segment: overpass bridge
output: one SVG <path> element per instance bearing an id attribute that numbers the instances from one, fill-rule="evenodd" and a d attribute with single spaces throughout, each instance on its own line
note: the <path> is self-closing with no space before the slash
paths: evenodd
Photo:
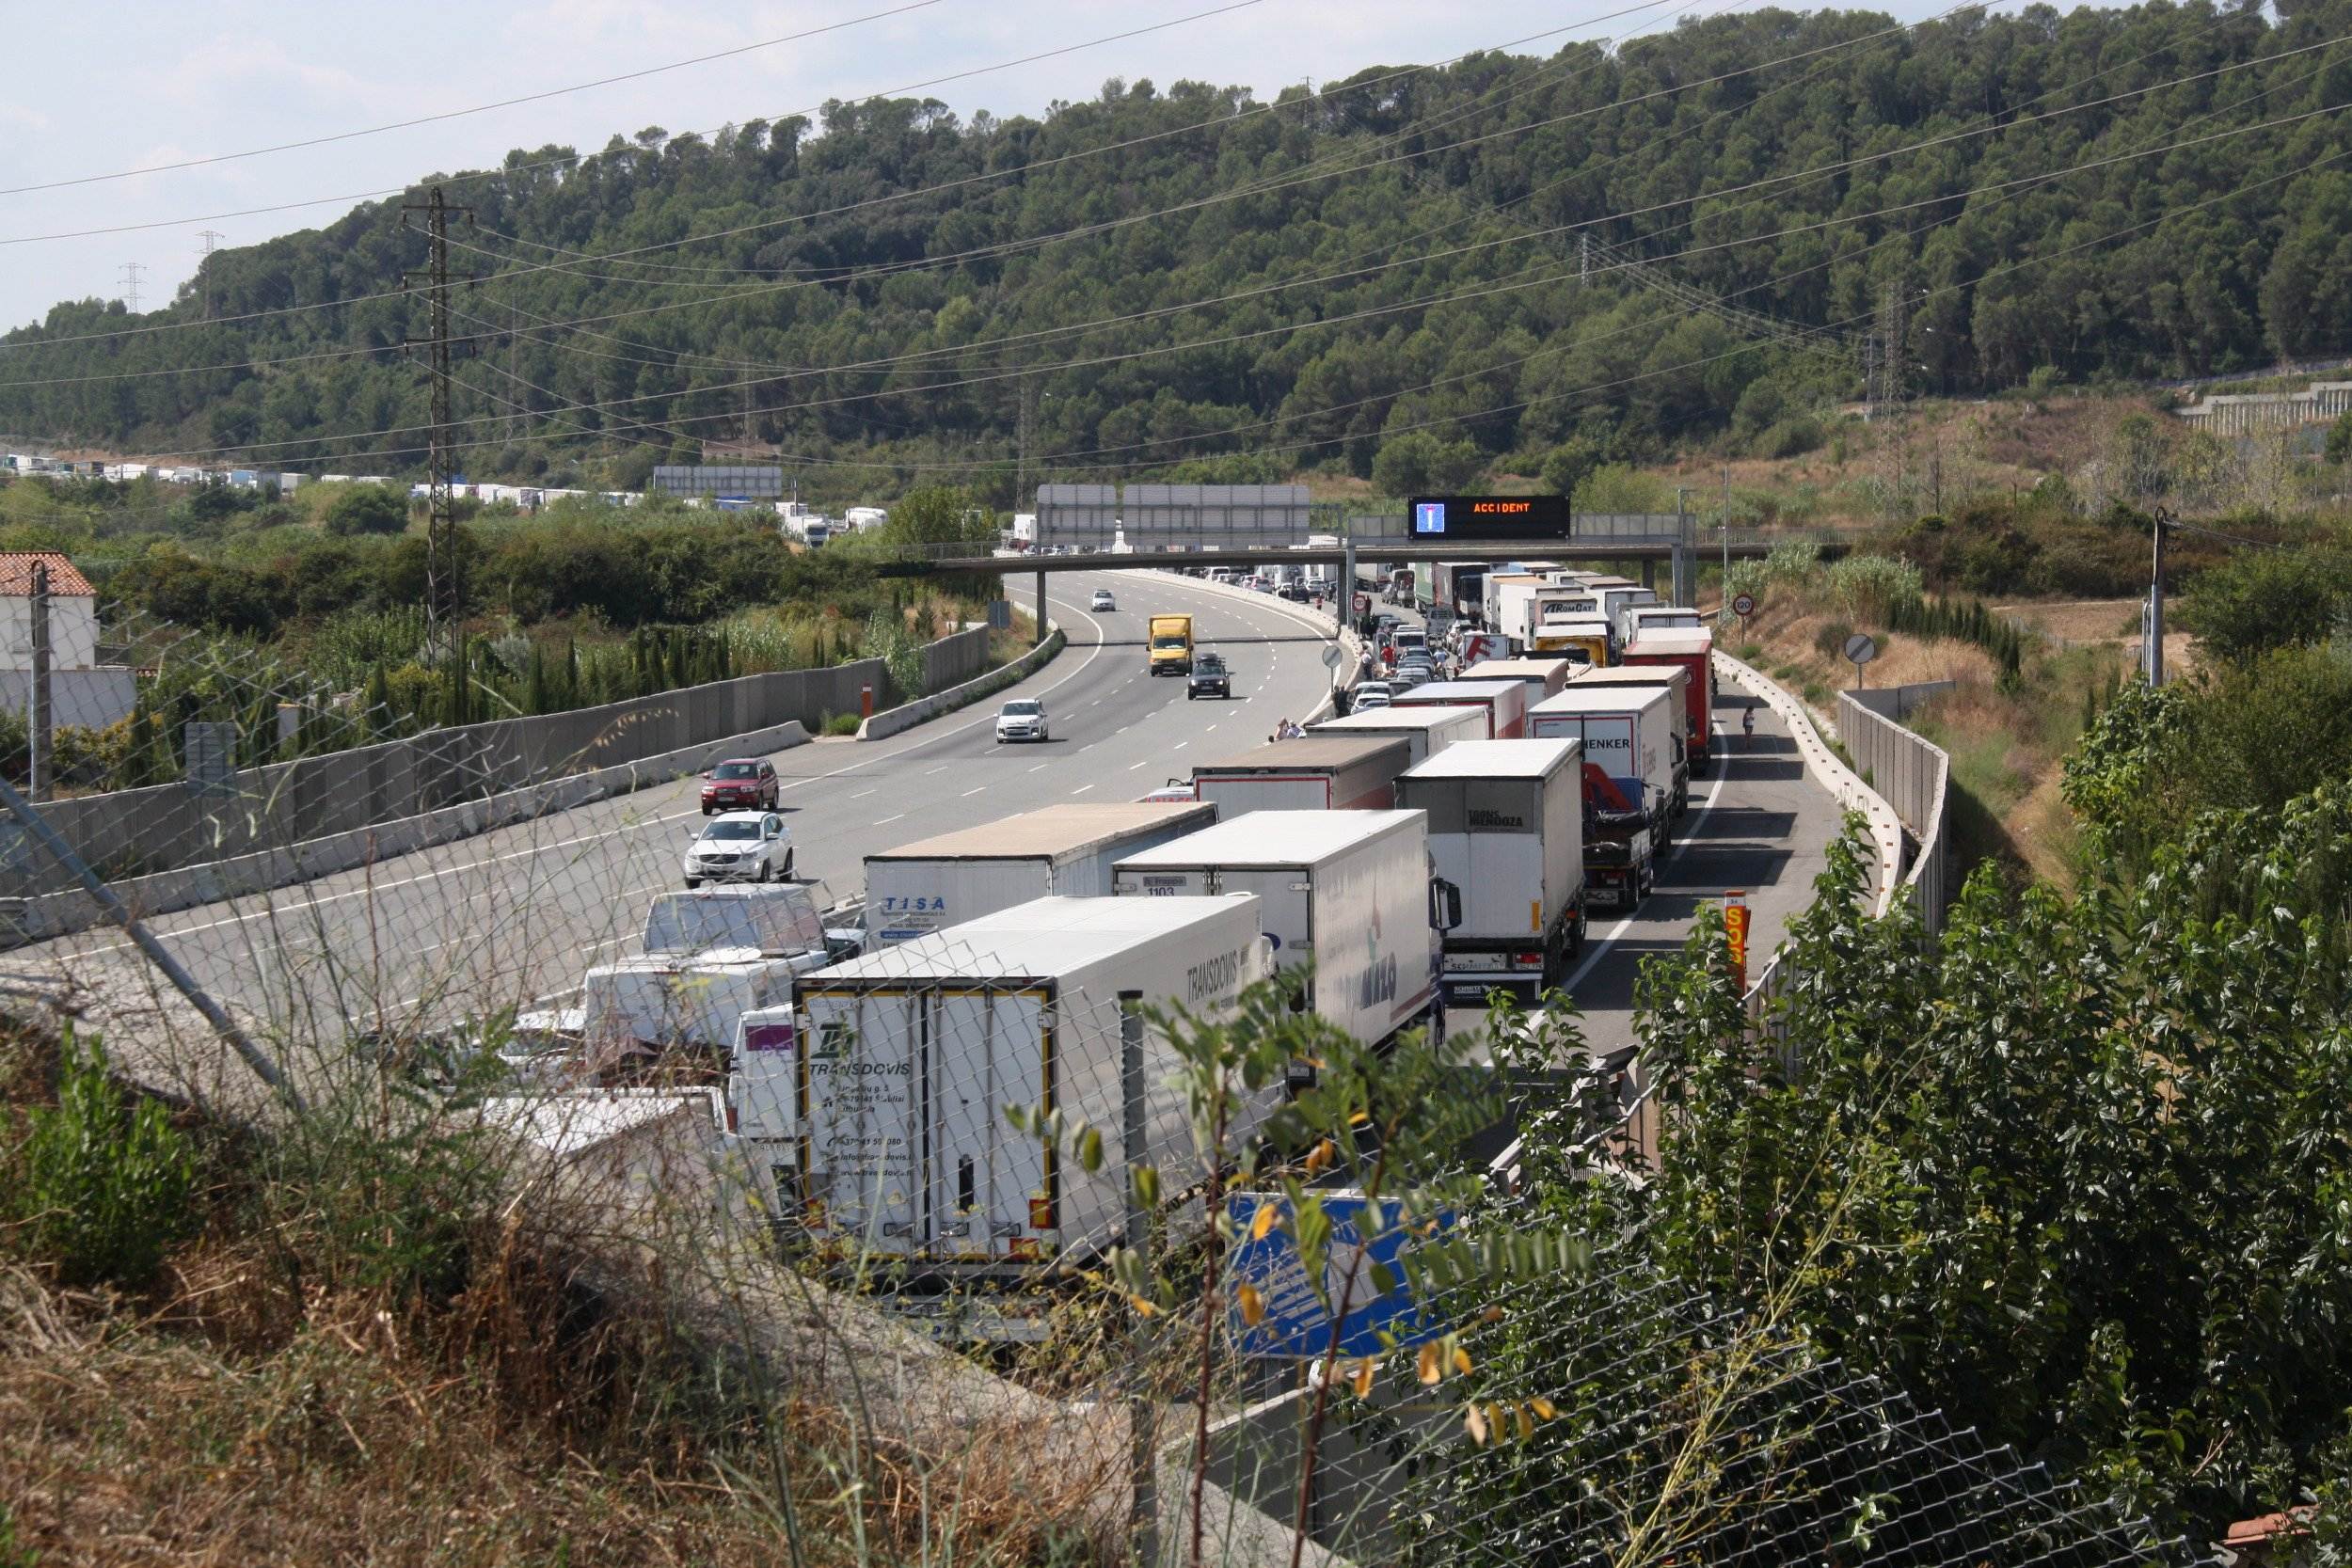
<path id="1" fill-rule="evenodd" d="M 1531 559 L 1598 564 L 1640 563 L 1644 584 L 1655 586 L 1656 567 L 1668 564 L 1671 603 L 1692 603 L 1701 556 L 1728 560 L 1762 559 L 1783 545 L 1811 543 L 1827 559 L 1844 554 L 1853 546 L 1853 535 L 1825 531 L 1718 527 L 1692 515 L 1572 517 L 1569 533 L 1561 539 L 1483 542 L 1454 539 L 1409 539 L 1398 533 L 1327 535 L 1303 543 L 1296 533 L 1240 543 L 1226 535 L 1200 545 L 1156 541 L 1145 546 L 1085 545 L 1050 546 L 1043 551 L 980 550 L 970 542 L 907 546 L 877 560 L 878 576 L 913 578 L 958 573 L 1034 573 L 1038 625 L 1042 627 L 1047 578 L 1055 573 L 1119 569 L 1332 563 L 1353 583 L 1359 566 L 1386 567 L 1435 561 L 1500 562 Z"/>

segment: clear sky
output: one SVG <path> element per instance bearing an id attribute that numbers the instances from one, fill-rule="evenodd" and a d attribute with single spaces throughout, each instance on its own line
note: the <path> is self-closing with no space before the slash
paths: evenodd
<path id="1" fill-rule="evenodd" d="M 745 0 L 724 5 L 666 0 L 211 0 L 199 6 L 120 0 L 94 10 L 56 3 L 6 8 L 10 61 L 0 101 L 0 330 L 37 321 L 58 299 L 123 296 L 123 263 L 141 264 L 143 309 L 158 307 L 192 274 L 208 228 L 234 245 L 328 222 L 367 193 L 398 188 L 427 173 L 495 166 L 510 149 L 565 143 L 586 152 L 650 125 L 683 134 L 898 89 L 956 72 L 980 73 L 921 89 L 962 113 L 1039 114 L 1053 101 L 1092 97 L 1107 78 L 1247 84 L 1267 98 L 1306 77 L 1319 84 L 1371 66 L 1423 63 L 1560 29 L 1518 49 L 1547 55 L 1567 40 L 1614 39 L 1762 2 L 1751 0 L 1258 0 L 1219 15 L 1198 16 L 1234 0 L 1125 0 L 1110 6 L 1032 0 Z M 116 179 L 90 179 L 444 114 L 831 26 L 835 30 L 628 81 L 326 145 Z M 1946 7 L 1908 0 L 1885 9 L 1912 21 Z M 1163 22 L 1179 24 L 1091 47 L 1072 47 Z"/>

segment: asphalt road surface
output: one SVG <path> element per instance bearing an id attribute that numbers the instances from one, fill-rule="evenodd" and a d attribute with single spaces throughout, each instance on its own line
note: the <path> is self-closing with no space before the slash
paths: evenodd
<path id="1" fill-rule="evenodd" d="M 817 742 L 775 754 L 800 877 L 820 879 L 834 901 L 860 894 L 865 855 L 1059 801 L 1134 800 L 1200 761 L 1260 744 L 1283 718 L 1304 718 L 1327 691 L 1328 617 L 1160 573 L 1109 571 L 1055 577 L 1048 600 L 1071 644 L 1053 663 L 1004 695 L 1040 696 L 1048 705 L 1051 741 L 1003 747 L 993 740 L 996 698 L 879 743 Z M 380 1025 L 449 1020 L 566 997 L 587 966 L 632 951 L 650 895 L 681 886 L 678 857 L 702 822 L 691 779 L 603 801 L 302 885 L 158 917 L 151 927 L 199 982 L 272 1032 L 340 1039 L 342 1018 Z M 1730 760 L 1701 781 L 1656 891 L 1631 919 L 1597 920 L 1569 980 L 1597 1046 L 1629 1040 L 1635 968 L 1644 957 L 1677 947 L 1698 900 L 1741 887 L 1756 911 L 1753 961 L 1758 969 L 1803 902 L 1836 818 L 1829 796 L 1804 775 L 1790 740 L 1765 709 L 1753 741 L 1739 736 L 1737 695 L 1723 711 Z M 11 969 L 72 973 L 107 999 L 96 1012 L 135 1057 L 160 1053 L 192 1020 L 136 1001 L 160 995 L 155 978 L 121 935 L 103 928 L 13 955 Z M 1187 701 L 1183 682 L 1147 674 L 1143 630 L 1152 611 L 1192 613 L 1200 641 L 1223 653 L 1235 674 L 1232 701 Z M 1095 587 L 1117 594 L 1117 612 L 1088 610 Z"/>

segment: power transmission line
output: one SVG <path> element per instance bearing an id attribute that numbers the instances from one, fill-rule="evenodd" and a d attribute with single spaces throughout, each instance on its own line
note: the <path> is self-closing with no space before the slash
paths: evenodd
<path id="1" fill-rule="evenodd" d="M 123 297 L 127 312 L 135 315 L 140 313 L 140 290 L 141 275 L 144 270 L 142 263 L 134 261 L 123 262 L 119 270 L 119 277 L 123 288 Z"/>
<path id="2" fill-rule="evenodd" d="M 424 342 L 430 353 L 431 389 L 430 508 L 426 557 L 428 634 L 446 633 L 453 649 L 463 601 L 455 538 L 453 503 L 454 449 L 451 402 L 452 358 L 461 345 L 452 335 L 451 321 L 448 220 L 453 211 L 470 219 L 471 209 L 449 206 L 439 186 L 434 186 L 426 202 L 404 204 L 403 213 L 425 213 L 430 262 L 426 273 L 431 336 Z"/>
<path id="3" fill-rule="evenodd" d="M 0 189 L 0 196 L 21 195 L 124 180 L 146 175 L 194 168 L 352 140 L 548 100 L 737 56 L 842 30 L 939 5 L 944 0 L 911 0 L 904 5 L 792 34 L 570 86 L 352 131 L 321 135 L 230 153 L 203 156 L 130 169 Z M 1239 5 L 1256 4 L 1259 0 L 1238 0 Z"/>

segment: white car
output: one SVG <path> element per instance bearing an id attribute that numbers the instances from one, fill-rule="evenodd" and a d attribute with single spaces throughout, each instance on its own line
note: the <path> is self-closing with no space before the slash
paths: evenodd
<path id="1" fill-rule="evenodd" d="M 725 812 L 711 818 L 689 846 L 683 857 L 684 885 L 692 890 L 707 882 L 745 880 L 766 882 L 791 876 L 795 861 L 788 828 L 778 814 L 771 812 Z"/>
<path id="2" fill-rule="evenodd" d="M 1047 714 L 1042 700 L 1031 698 L 1009 700 L 1000 709 L 995 721 L 995 741 L 1001 744 L 1009 741 L 1047 741 L 1049 737 Z"/>
<path id="3" fill-rule="evenodd" d="M 1392 698 L 1387 689 L 1364 690 L 1350 699 L 1350 712 L 1364 712 L 1390 707 L 1392 704 Z"/>
<path id="4" fill-rule="evenodd" d="M 1089 609 L 1096 611 L 1116 611 L 1117 606 L 1113 593 L 1107 589 L 1098 589 L 1092 592 Z"/>

